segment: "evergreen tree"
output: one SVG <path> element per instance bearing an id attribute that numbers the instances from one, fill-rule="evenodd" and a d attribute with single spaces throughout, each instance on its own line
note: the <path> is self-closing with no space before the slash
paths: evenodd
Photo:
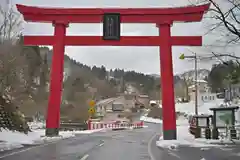
<path id="1" fill-rule="evenodd" d="M 237 63 L 233 61 L 229 61 L 222 63 L 213 65 L 208 77 L 208 81 L 211 87 L 214 92 L 219 92 L 225 90 L 223 89 L 229 86 L 227 85 L 239 83 L 240 75 L 240 65 Z"/>

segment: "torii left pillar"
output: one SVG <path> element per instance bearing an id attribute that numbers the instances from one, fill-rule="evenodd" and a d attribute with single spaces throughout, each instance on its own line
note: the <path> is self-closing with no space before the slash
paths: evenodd
<path id="1" fill-rule="evenodd" d="M 49 97 L 47 114 L 46 127 L 46 136 L 55 136 L 59 134 L 60 109 L 61 101 L 62 88 L 63 78 L 64 58 L 65 44 L 66 29 L 68 26 L 68 24 L 61 22 L 55 21 L 54 23 L 53 21 L 54 31 L 53 52 L 52 59 L 52 63 L 50 77 L 50 93 Z"/>

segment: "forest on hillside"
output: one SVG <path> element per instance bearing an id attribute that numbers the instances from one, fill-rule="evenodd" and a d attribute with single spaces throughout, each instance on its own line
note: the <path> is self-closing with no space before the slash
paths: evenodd
<path id="1" fill-rule="evenodd" d="M 49 87 L 50 74 L 51 70 L 52 51 L 46 47 L 32 46 L 24 46 L 21 37 L 14 45 L 6 42 L 2 43 L 1 48 L 1 53 L 2 57 L 1 62 L 0 86 L 2 95 L 7 95 L 11 101 L 13 103 L 27 116 L 40 115 L 45 115 L 48 103 Z M 125 91 L 125 83 L 131 83 L 142 93 L 150 94 L 159 91 L 159 80 L 156 80 L 154 77 L 140 73 L 118 69 L 107 71 L 104 66 L 98 67 L 94 66 L 90 67 L 70 58 L 69 56 L 65 55 L 64 58 L 64 67 L 68 74 L 64 77 L 62 98 L 61 115 L 64 117 L 69 116 L 73 119 L 86 119 L 87 117 L 88 101 L 93 98 L 97 100 L 110 97 L 115 97 L 120 93 Z"/>
<path id="2" fill-rule="evenodd" d="M 209 74 L 208 79 L 209 84 L 211 87 L 213 92 L 222 92 L 226 89 L 230 87 L 231 85 L 238 84 L 240 81 L 240 62 L 237 60 L 231 60 L 229 61 L 228 61 L 216 64 L 213 65 Z"/>
<path id="3" fill-rule="evenodd" d="M 10 5 L 6 6 L 1 6 L 5 3 L 0 3 L 0 59 L 0 127 L 27 132 L 28 128 L 24 117 L 33 117 L 40 119 L 45 117 L 48 105 L 50 78 L 52 56 L 52 52 L 49 48 L 40 46 L 25 46 L 23 43 L 22 28 L 23 30 L 23 20 L 19 13 L 15 11 L 15 6 Z M 65 55 L 64 60 L 64 69 L 67 69 L 64 73 L 64 79 L 62 91 L 61 118 L 66 118 L 71 120 L 80 122 L 86 120 L 88 117 L 88 102 L 91 98 L 97 100 L 116 96 L 125 90 L 125 84 L 129 82 L 137 87 L 140 92 L 147 93 L 155 92 L 157 83 L 156 85 L 153 77 L 132 71 L 128 72 L 120 69 L 116 69 L 108 72 L 104 66 L 98 67 L 90 67 L 74 60 Z M 112 78 L 109 78 L 110 72 L 112 72 Z"/>
<path id="4" fill-rule="evenodd" d="M 134 85 L 142 94 L 150 94 L 154 91 L 159 90 L 160 79 L 152 76 L 141 73 L 140 73 L 133 71 L 125 71 L 122 69 L 112 69 L 108 71 L 106 69 L 104 66 L 99 67 L 95 66 L 91 67 L 83 64 L 77 61 L 70 58 L 69 56 L 65 55 L 65 64 L 69 64 L 68 65 L 71 69 L 73 74 L 70 75 L 75 76 L 85 77 L 82 79 L 85 79 L 85 83 L 89 83 L 92 87 L 96 87 L 95 80 L 106 81 L 109 86 L 113 89 L 114 88 L 116 89 L 115 92 L 124 92 L 125 90 L 125 85 L 126 83 L 130 83 Z M 112 95 L 107 95 L 102 93 L 102 96 L 114 96 Z M 76 73 L 79 72 L 81 73 Z"/>

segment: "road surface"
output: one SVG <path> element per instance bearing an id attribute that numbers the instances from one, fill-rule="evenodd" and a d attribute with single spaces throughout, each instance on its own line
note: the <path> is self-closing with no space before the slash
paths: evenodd
<path id="1" fill-rule="evenodd" d="M 87 135 L 77 135 L 76 137 L 62 140 L 55 143 L 45 144 L 46 145 L 36 146 L 32 147 L 5 153 L 0 153 L 0 160 L 55 160 L 53 159 L 60 160 L 113 160 L 111 159 L 118 160 L 151 160 L 151 154 L 149 154 L 150 147 L 153 146 L 157 148 L 156 145 L 151 144 L 152 137 L 155 137 L 156 133 L 160 133 L 160 124 L 151 124 L 148 128 L 130 130 L 114 131 L 104 131 Z"/>
<path id="2" fill-rule="evenodd" d="M 0 153 L 0 160 L 194 160 L 235 160 L 239 160 L 240 156 L 240 146 L 230 146 L 219 148 L 199 148 L 181 147 L 175 150 L 163 149 L 156 147 L 156 141 L 159 137 L 161 129 L 159 124 L 147 124 L 149 128 L 137 129 L 133 130 L 111 131 L 104 131 L 87 135 L 77 135 L 76 137 L 62 140 L 57 142 L 16 150 L 10 152 Z"/>
<path id="3" fill-rule="evenodd" d="M 234 145 L 230 146 L 224 146 L 216 148 L 217 147 L 207 147 L 203 148 L 199 147 L 190 147 L 184 146 L 177 148 L 179 149 L 173 150 L 165 149 L 161 149 L 162 156 L 162 160 L 206 160 L 239 160 L 240 158 L 240 145 Z M 169 158 L 163 158 L 163 156 L 167 157 Z"/>

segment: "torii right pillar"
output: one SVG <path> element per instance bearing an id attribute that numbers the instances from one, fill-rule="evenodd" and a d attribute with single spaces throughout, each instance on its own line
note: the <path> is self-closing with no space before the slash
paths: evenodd
<path id="1" fill-rule="evenodd" d="M 164 140 L 173 140 L 177 138 L 176 125 L 175 101 L 174 94 L 174 86 L 173 75 L 172 54 L 171 31 L 171 28 L 172 22 L 165 22 L 163 23 L 157 24 L 158 29 L 159 27 L 160 36 L 163 40 L 160 45 L 160 58 L 161 78 L 162 99 L 162 109 L 163 129 L 163 136 Z"/>

